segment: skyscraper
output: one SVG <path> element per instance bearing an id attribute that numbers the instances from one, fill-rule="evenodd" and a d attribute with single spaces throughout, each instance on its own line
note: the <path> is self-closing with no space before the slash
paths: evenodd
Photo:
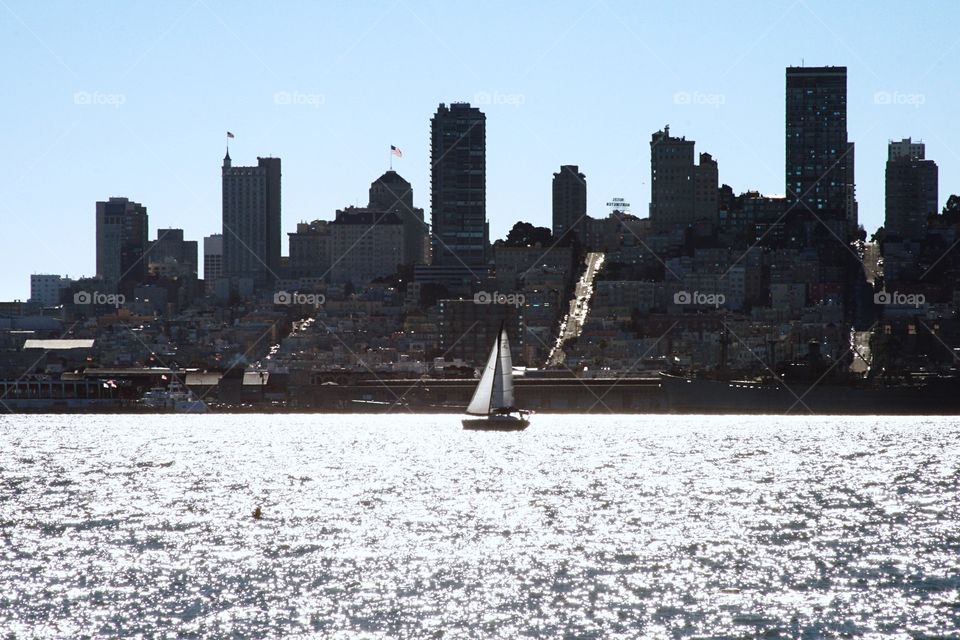
<path id="1" fill-rule="evenodd" d="M 785 185 L 788 205 L 801 214 L 812 212 L 825 223 L 829 220 L 845 220 L 850 234 L 857 228 L 857 214 L 854 193 L 854 146 L 847 138 L 847 67 L 786 67 L 786 124 Z"/>
<path id="2" fill-rule="evenodd" d="M 885 231 L 889 239 L 920 241 L 925 237 L 927 229 L 927 217 L 938 212 L 938 167 L 934 161 L 925 159 L 925 147 L 923 143 L 915 143 L 908 138 L 898 142 L 890 141 L 888 148 L 888 157 L 885 173 Z"/>
<path id="3" fill-rule="evenodd" d="M 368 208 L 372 210 L 395 213 L 403 222 L 404 247 L 402 260 L 406 265 L 425 264 L 427 255 L 427 243 L 428 236 L 423 209 L 413 207 L 412 185 L 393 170 L 389 170 L 372 183 L 369 192 Z"/>
<path id="4" fill-rule="evenodd" d="M 719 210 L 719 185 L 718 164 L 709 153 L 699 153 L 699 162 L 694 171 L 694 218 L 698 221 L 702 220 L 717 221 Z"/>
<path id="5" fill-rule="evenodd" d="M 441 103 L 431 121 L 431 215 L 433 238 L 433 264 L 437 266 L 478 268 L 486 266 L 486 248 L 488 244 L 488 228 L 486 216 L 485 180 L 486 176 L 485 153 L 485 116 L 480 110 L 465 103 L 452 103 L 449 107 Z"/>
<path id="6" fill-rule="evenodd" d="M 222 277 L 223 261 L 223 238 L 222 234 L 214 234 L 204 237 L 203 245 L 204 249 L 203 262 L 203 274 L 205 286 L 207 292 L 212 292 L 216 281 Z"/>
<path id="7" fill-rule="evenodd" d="M 695 164 L 695 141 L 671 136 L 669 126 L 665 126 L 663 130 L 653 133 L 650 144 L 651 162 L 651 188 L 650 219 L 655 232 L 665 232 L 684 228 L 699 220 L 716 221 L 718 208 L 718 168 L 716 162 L 709 153 L 701 153 L 699 165 Z"/>
<path id="8" fill-rule="evenodd" d="M 123 197 L 112 197 L 107 201 L 96 202 L 96 271 L 99 278 L 103 279 L 106 285 L 120 292 L 128 293 L 145 278 L 146 272 L 144 257 L 148 242 L 148 219 L 146 207 Z"/>
<path id="9" fill-rule="evenodd" d="M 222 170 L 223 272 L 225 278 L 250 278 L 256 287 L 265 287 L 273 282 L 279 269 L 281 248 L 281 160 L 277 158 L 258 158 L 258 166 L 233 167 L 229 153 L 224 158 Z"/>
<path id="10" fill-rule="evenodd" d="M 574 231 L 580 241 L 584 240 L 583 232 L 587 207 L 587 188 L 585 175 L 580 173 L 578 165 L 562 165 L 559 172 L 553 174 L 552 191 L 552 230 L 555 238 L 559 238 L 569 231 Z"/>

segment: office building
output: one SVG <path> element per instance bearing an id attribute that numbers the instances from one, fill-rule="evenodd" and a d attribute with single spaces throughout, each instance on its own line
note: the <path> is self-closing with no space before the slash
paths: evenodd
<path id="1" fill-rule="evenodd" d="M 409 265 L 426 264 L 429 251 L 428 247 L 429 235 L 423 209 L 414 207 L 413 202 L 413 191 L 410 183 L 393 170 L 389 170 L 372 183 L 369 192 L 368 209 L 391 212 L 399 216 L 403 224 L 404 240 L 403 263 Z"/>
<path id="2" fill-rule="evenodd" d="M 923 143 L 915 143 L 908 138 L 898 142 L 890 142 L 888 148 L 888 158 L 885 171 L 885 228 L 888 239 L 918 241 L 923 240 L 926 234 L 928 216 L 938 214 L 938 166 L 934 161 L 925 159 L 925 148 Z"/>
<path id="3" fill-rule="evenodd" d="M 337 211 L 335 220 L 327 224 L 330 237 L 330 265 L 329 281 L 336 283 L 351 283 L 355 286 L 365 286 L 376 278 L 395 274 L 403 261 L 404 243 L 404 226 L 399 214 L 362 208 L 349 207 Z"/>
<path id="4" fill-rule="evenodd" d="M 432 263 L 436 266 L 472 269 L 485 267 L 488 242 L 488 228 L 486 216 L 486 156 L 485 115 L 477 108 L 465 103 L 452 103 L 449 107 L 441 103 L 431 121 L 431 189 Z"/>
<path id="5" fill-rule="evenodd" d="M 280 266 L 281 244 L 281 162 L 279 158 L 258 158 L 257 166 L 233 166 L 228 152 L 224 159 L 222 171 L 223 274 L 224 278 L 250 280 L 258 288 L 270 286 L 277 276 Z"/>
<path id="6" fill-rule="evenodd" d="M 149 270 L 153 272 L 197 277 L 198 273 L 198 242 L 185 240 L 183 229 L 157 229 L 157 239 L 151 242 L 147 252 L 147 261 Z"/>
<path id="7" fill-rule="evenodd" d="M 787 67 L 786 72 L 785 184 L 788 205 L 805 217 L 816 218 L 825 224 L 832 220 L 844 220 L 850 235 L 856 230 L 858 224 L 854 174 L 854 144 L 848 141 L 847 126 L 847 67 Z"/>
<path id="8" fill-rule="evenodd" d="M 573 231 L 578 240 L 582 243 L 585 238 L 584 230 L 587 208 L 587 188 L 585 175 L 580 172 L 578 165 L 562 165 L 559 172 L 553 174 L 552 191 L 552 234 L 558 239 L 568 232 Z"/>
<path id="9" fill-rule="evenodd" d="M 649 211 L 651 223 L 655 232 L 661 233 L 684 229 L 698 221 L 716 222 L 718 210 L 718 165 L 709 153 L 701 153 L 699 166 L 695 163 L 694 140 L 671 136 L 669 126 L 665 126 L 663 130 L 653 133 L 650 142 L 651 168 L 651 199 Z"/>
<path id="10" fill-rule="evenodd" d="M 142 282 L 147 272 L 144 256 L 148 243 L 148 217 L 146 207 L 123 197 L 112 197 L 105 201 L 96 202 L 96 269 L 97 277 L 103 280 L 106 287 L 123 293 L 131 292 L 134 286 Z"/>

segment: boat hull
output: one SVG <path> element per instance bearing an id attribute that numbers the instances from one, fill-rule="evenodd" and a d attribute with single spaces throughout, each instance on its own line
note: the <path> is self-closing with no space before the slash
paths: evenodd
<path id="1" fill-rule="evenodd" d="M 792 387 L 779 383 L 760 383 L 744 381 L 726 381 L 690 378 L 661 374 L 661 385 L 670 411 L 681 413 L 772 414 L 865 415 L 955 415 L 960 413 L 960 385 L 957 381 L 947 380 L 915 385 L 869 386 L 794 383 Z"/>
<path id="2" fill-rule="evenodd" d="M 462 419 L 463 429 L 468 430 L 501 431 L 520 431 L 526 429 L 530 423 L 529 419 L 510 416 L 492 416 L 484 418 L 466 418 Z"/>

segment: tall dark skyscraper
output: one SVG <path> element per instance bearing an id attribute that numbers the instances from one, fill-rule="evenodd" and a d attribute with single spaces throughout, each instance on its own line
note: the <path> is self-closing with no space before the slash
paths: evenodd
<path id="1" fill-rule="evenodd" d="M 552 191 L 552 230 L 554 237 L 559 238 L 572 229 L 582 242 L 584 238 L 585 219 L 587 207 L 587 188 L 585 175 L 580 173 L 577 165 L 562 165 L 559 172 L 553 174 Z"/>
<path id="2" fill-rule="evenodd" d="M 908 138 L 898 142 L 889 142 L 885 176 L 885 229 L 888 238 L 917 241 L 923 240 L 927 230 L 927 216 L 938 213 L 938 167 L 934 161 L 925 159 L 925 147 L 923 143 L 915 143 Z"/>
<path id="3" fill-rule="evenodd" d="M 453 103 L 448 107 L 441 103 L 431 121 L 431 208 L 433 259 L 433 265 L 455 267 L 485 267 L 488 238 L 485 189 L 485 116 L 480 110 L 465 103 Z"/>
<path id="4" fill-rule="evenodd" d="M 249 167 L 233 167 L 228 153 L 224 158 L 222 170 L 223 270 L 224 278 L 251 278 L 257 287 L 265 287 L 272 283 L 279 269 L 281 248 L 281 160 L 277 158 L 258 158 L 258 165 Z"/>
<path id="5" fill-rule="evenodd" d="M 423 209 L 413 207 L 413 194 L 411 184 L 393 170 L 389 170 L 372 183 L 369 192 L 368 208 L 377 211 L 387 211 L 398 214 L 403 224 L 404 248 L 402 261 L 408 265 L 425 264 L 427 251 L 426 243 L 428 236 Z"/>
<path id="6" fill-rule="evenodd" d="M 123 197 L 112 197 L 107 201 L 96 202 L 96 268 L 97 276 L 103 279 L 106 285 L 124 293 L 132 291 L 133 287 L 143 281 L 146 274 L 146 267 L 144 256 L 148 243 L 148 219 L 146 207 Z"/>
<path id="7" fill-rule="evenodd" d="M 849 233 L 857 227 L 857 209 L 854 194 L 854 147 L 847 137 L 847 67 L 786 67 L 786 156 L 785 179 L 787 203 L 801 214 L 808 213 L 806 207 L 824 221 L 846 220 Z"/>

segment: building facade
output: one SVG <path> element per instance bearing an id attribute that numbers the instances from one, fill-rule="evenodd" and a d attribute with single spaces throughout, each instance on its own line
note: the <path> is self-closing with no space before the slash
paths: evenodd
<path id="1" fill-rule="evenodd" d="M 289 238 L 289 275 L 294 278 L 323 278 L 328 274 L 331 264 L 331 235 L 329 223 L 323 220 L 316 220 L 309 223 L 304 222 L 298 223 L 296 232 L 288 234 Z"/>
<path id="2" fill-rule="evenodd" d="M 397 214 L 363 208 L 349 207 L 336 212 L 336 219 L 327 225 L 330 236 L 330 281 L 337 283 L 351 283 L 356 286 L 365 286 L 376 278 L 395 274 L 403 261 L 404 249 L 404 223 Z"/>
<path id="3" fill-rule="evenodd" d="M 938 214 L 938 166 L 934 161 L 925 159 L 925 144 L 915 143 L 910 138 L 897 142 L 889 142 L 888 157 L 885 170 L 885 230 L 889 239 L 920 241 L 926 236 L 928 216 Z"/>
<path id="4" fill-rule="evenodd" d="M 150 243 L 147 254 L 148 268 L 153 271 L 154 265 L 158 265 L 168 272 L 174 272 L 179 275 L 196 277 L 198 273 L 198 242 L 185 240 L 183 229 L 157 229 L 157 239 Z"/>
<path id="5" fill-rule="evenodd" d="M 465 103 L 452 103 L 449 107 L 441 103 L 431 121 L 431 191 L 432 263 L 437 266 L 479 268 L 485 266 L 489 235 L 486 214 L 486 162 L 485 115 L 477 108 Z"/>
<path id="6" fill-rule="evenodd" d="M 559 172 L 553 174 L 552 189 L 552 232 L 555 238 L 559 238 L 571 230 L 580 241 L 584 242 L 584 228 L 587 209 L 587 187 L 585 175 L 580 172 L 578 165 L 562 165 Z"/>
<path id="7" fill-rule="evenodd" d="M 410 183 L 393 170 L 389 170 L 372 183 L 369 192 L 368 208 L 373 210 L 388 211 L 399 216 L 404 226 L 404 240 L 403 263 L 408 265 L 427 264 L 429 235 L 423 209 L 414 207 L 413 202 L 413 191 Z"/>
<path id="8" fill-rule="evenodd" d="M 719 179 L 718 164 L 709 153 L 699 153 L 699 162 L 694 171 L 694 221 L 707 221 L 716 222 L 719 210 Z"/>
<path id="9" fill-rule="evenodd" d="M 215 282 L 223 277 L 223 238 L 222 234 L 214 234 L 204 237 L 203 275 L 206 289 L 208 293 L 212 291 Z"/>
<path id="10" fill-rule="evenodd" d="M 223 160 L 222 175 L 223 272 L 223 277 L 233 279 L 250 279 L 257 288 L 268 287 L 277 276 L 280 266 L 281 244 L 281 162 L 279 158 L 258 158 L 258 166 L 234 167 L 228 153 Z"/>
<path id="11" fill-rule="evenodd" d="M 695 141 L 671 136 L 669 126 L 665 126 L 663 130 L 653 133 L 650 144 L 651 164 L 651 200 L 649 210 L 651 223 L 655 232 L 661 233 L 685 228 L 698 221 L 716 222 L 718 211 L 718 165 L 709 153 L 700 153 L 700 165 L 695 162 Z"/>
<path id="12" fill-rule="evenodd" d="M 143 280 L 147 272 L 144 256 L 148 246 L 148 217 L 146 207 L 123 197 L 112 197 L 105 201 L 96 202 L 96 268 L 97 276 L 104 281 L 107 287 L 123 292 L 128 292 Z"/>
<path id="13" fill-rule="evenodd" d="M 854 163 L 854 144 L 848 141 L 847 124 L 847 67 L 786 67 L 786 156 L 785 181 L 788 204 L 800 214 L 811 214 L 821 219 L 845 220 L 850 231 L 855 230 L 858 223 L 855 196 Z"/>
<path id="14" fill-rule="evenodd" d="M 56 274 L 31 274 L 30 281 L 30 297 L 29 302 L 39 304 L 45 307 L 60 306 L 62 293 L 70 288 L 71 284 L 71 280 Z"/>

